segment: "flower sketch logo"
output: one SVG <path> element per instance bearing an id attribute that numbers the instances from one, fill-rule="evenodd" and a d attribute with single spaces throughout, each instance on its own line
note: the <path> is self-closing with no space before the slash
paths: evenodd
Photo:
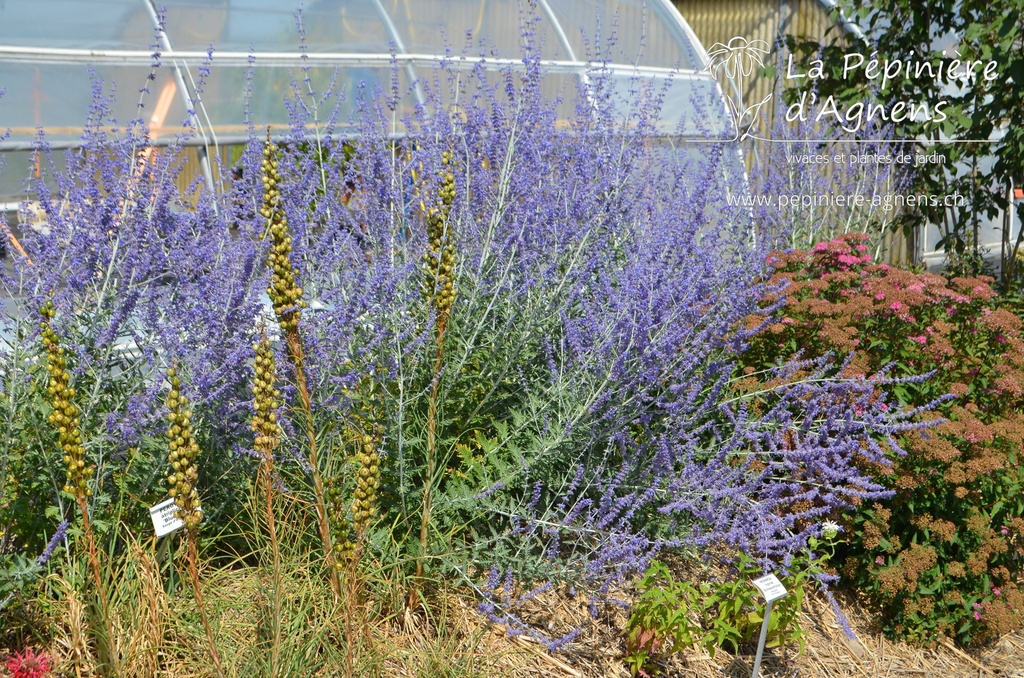
<path id="1" fill-rule="evenodd" d="M 767 94 L 760 102 L 746 107 L 735 80 L 739 77 L 749 77 L 754 73 L 755 67 L 763 68 L 763 57 L 770 53 L 769 44 L 762 40 L 748 40 L 743 37 L 738 36 L 731 39 L 728 44 L 714 43 L 708 53 L 708 62 L 703 71 L 710 72 L 721 85 L 736 129 L 735 140 L 743 140 L 751 135 L 761 110 L 772 98 L 772 93 Z"/>

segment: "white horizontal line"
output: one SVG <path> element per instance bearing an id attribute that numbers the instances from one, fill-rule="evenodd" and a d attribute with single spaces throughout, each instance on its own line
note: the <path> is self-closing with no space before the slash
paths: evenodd
<path id="1" fill-rule="evenodd" d="M 258 67 L 280 65 L 304 66 L 331 65 L 365 65 L 388 66 L 392 64 L 429 64 L 435 66 L 444 62 L 462 70 L 477 65 L 522 68 L 527 67 L 523 59 L 457 55 L 421 54 L 378 54 L 335 52 L 258 52 L 214 51 L 211 57 L 206 51 L 173 50 L 158 53 L 142 50 L 106 50 L 13 46 L 0 46 L 0 61 L 110 62 L 151 65 L 154 60 L 203 62 L 209 59 L 213 63 Z M 687 78 L 713 79 L 709 73 L 692 69 L 678 69 L 627 64 L 560 60 L 539 60 L 538 64 L 547 69 L 563 71 L 595 73 L 605 69 L 615 73 L 627 72 L 642 75 L 671 75 Z"/>
<path id="2" fill-rule="evenodd" d="M 775 139 L 753 135 L 749 135 L 750 138 L 769 143 L 819 143 L 864 144 L 883 144 L 887 143 L 902 144 L 906 143 L 928 145 L 975 143 L 997 143 L 1003 141 L 1002 137 L 993 139 L 889 139 L 885 138 L 875 139 L 844 139 L 840 138 L 818 139 Z"/>

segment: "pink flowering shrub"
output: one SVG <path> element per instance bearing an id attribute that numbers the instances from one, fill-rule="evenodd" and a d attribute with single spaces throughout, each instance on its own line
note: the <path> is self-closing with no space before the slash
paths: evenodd
<path id="1" fill-rule="evenodd" d="M 45 678 L 50 675 L 50 658 L 44 653 L 35 653 L 32 648 L 28 648 L 22 653 L 15 653 L 6 659 L 4 667 L 10 672 L 11 678 Z"/>
<path id="2" fill-rule="evenodd" d="M 883 372 L 894 379 L 929 374 L 927 379 L 900 379 L 888 387 L 889 395 L 907 409 L 922 407 L 940 397 L 947 399 L 934 410 L 915 413 L 919 420 L 945 419 L 940 425 L 903 434 L 898 441 L 906 456 L 892 454 L 888 464 L 865 464 L 865 468 L 894 494 L 888 502 L 863 502 L 854 514 L 842 517 L 848 540 L 838 560 L 843 581 L 856 586 L 884 611 L 884 629 L 892 635 L 920 641 L 947 634 L 967 643 L 980 643 L 1022 625 L 1024 597 L 1017 584 L 1024 554 L 1024 474 L 1019 459 L 1024 445 L 1024 345 L 1019 317 L 999 306 L 989 278 L 946 278 L 875 264 L 865 254 L 865 236 L 853 235 L 815 245 L 811 250 L 773 254 L 774 282 L 784 288 L 764 302 L 786 301 L 778 320 L 754 339 L 743 365 L 752 380 L 755 372 L 798 354 L 810 359 L 832 352 L 840 362 L 849 354 L 849 360 L 836 368 L 837 376 L 869 377 Z"/>

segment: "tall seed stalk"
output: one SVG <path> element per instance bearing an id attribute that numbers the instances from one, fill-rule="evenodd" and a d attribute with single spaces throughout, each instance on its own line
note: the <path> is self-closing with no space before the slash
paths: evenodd
<path id="1" fill-rule="evenodd" d="M 191 412 L 188 398 L 180 393 L 181 382 L 175 366 L 167 369 L 167 377 L 171 385 L 166 402 L 168 409 L 168 460 L 172 469 L 167 478 L 169 495 L 174 499 L 176 508 L 175 516 L 184 523 L 189 575 L 207 639 L 211 658 L 218 677 L 225 678 L 201 591 L 198 570 L 197 531 L 202 518 L 201 503 L 196 486 L 198 478 L 198 467 L 197 462 L 199 447 L 192 434 Z"/>
<path id="2" fill-rule="evenodd" d="M 355 547 L 350 555 L 347 582 L 350 612 L 347 616 L 349 639 L 346 649 L 347 670 L 351 676 L 351 664 L 353 643 L 352 620 L 353 612 L 358 613 L 362 636 L 367 637 L 367 615 L 362 602 L 361 580 L 358 575 L 358 566 L 363 551 L 365 534 L 371 519 L 377 514 L 377 495 L 380 485 L 379 457 L 377 451 L 380 439 L 379 432 L 375 424 L 370 424 L 369 428 L 373 433 L 365 432 L 356 434 L 355 446 L 356 452 L 356 483 L 352 508 L 352 527 L 355 534 Z"/>
<path id="3" fill-rule="evenodd" d="M 264 148 L 261 170 L 263 187 L 263 200 L 260 213 L 267 221 L 267 227 L 260 239 L 270 238 L 271 244 L 266 264 L 271 274 L 271 283 L 267 291 L 287 347 L 287 355 L 293 369 L 309 450 L 308 461 L 311 469 L 315 499 L 315 508 L 322 547 L 327 564 L 331 586 L 336 600 L 341 599 L 341 589 L 336 570 L 322 476 L 320 471 L 312 408 L 312 399 L 304 368 L 304 352 L 298 327 L 302 309 L 305 305 L 302 288 L 296 284 L 297 270 L 291 262 L 292 240 L 281 198 L 278 149 L 269 139 L 268 131 L 268 140 Z"/>
<path id="4" fill-rule="evenodd" d="M 349 678 L 353 675 L 354 651 L 354 636 L 353 632 L 354 600 L 356 596 L 354 582 L 357 575 L 358 561 L 355 538 L 352 533 L 352 525 L 346 505 L 342 479 L 334 476 L 326 480 L 326 496 L 329 502 L 328 506 L 333 540 L 334 558 L 332 567 L 338 576 L 347 569 L 346 591 L 348 598 L 344 607 L 345 637 L 346 642 L 345 653 L 345 676 Z"/>
<path id="5" fill-rule="evenodd" d="M 253 395 L 253 415 L 251 427 L 255 435 L 255 448 L 260 458 L 260 472 L 265 500 L 265 507 L 273 561 L 273 644 L 271 652 L 272 676 L 278 676 L 280 671 L 280 649 L 282 641 L 282 588 L 280 551 L 276 528 L 274 505 L 274 449 L 280 445 L 282 430 L 274 414 L 279 406 L 280 391 L 276 387 L 276 365 L 271 345 L 265 334 L 261 333 L 261 340 L 255 347 L 256 353 L 254 366 Z"/>
<path id="6" fill-rule="evenodd" d="M 345 587 L 347 596 L 345 619 L 347 640 L 346 651 L 346 675 L 352 676 L 355 644 L 355 617 L 358 612 L 363 637 L 367 635 L 366 616 L 362 606 L 361 589 L 358 567 L 363 551 L 365 536 L 371 520 L 377 514 L 378 492 L 380 487 L 379 448 L 382 438 L 382 429 L 379 423 L 383 416 L 379 404 L 374 399 L 372 376 L 366 376 L 360 384 L 359 404 L 351 423 L 346 425 L 345 436 L 352 447 L 350 466 L 354 467 L 355 484 L 351 503 L 346 506 L 342 479 L 333 478 L 328 481 L 327 490 L 337 561 L 335 566 L 338 572 L 346 571 Z"/>
<path id="7" fill-rule="evenodd" d="M 451 151 L 444 151 L 442 155 L 442 170 L 437 195 L 437 205 L 423 206 L 426 213 L 428 245 L 423 257 L 423 283 L 422 292 L 429 309 L 434 311 L 436 351 L 428 404 L 426 431 L 426 467 L 424 480 L 419 541 L 420 545 L 420 557 L 417 562 L 416 577 L 422 577 L 425 558 L 428 552 L 428 532 L 432 506 L 434 476 L 436 472 L 437 449 L 437 416 L 440 382 L 444 358 L 444 343 L 447 324 L 456 292 L 454 284 L 455 249 L 448 218 L 456 195 L 454 174 L 449 169 L 455 160 Z"/>
<path id="8" fill-rule="evenodd" d="M 88 482 L 96 467 L 86 465 L 79 410 L 74 401 L 76 391 L 71 385 L 65 350 L 50 323 L 57 313 L 51 301 L 47 300 L 41 308 L 40 331 L 46 358 L 46 369 L 49 375 L 46 396 L 52 409 L 47 421 L 58 431 L 58 439 L 66 469 L 66 482 L 62 490 L 74 498 L 82 517 L 88 564 L 93 576 L 104 632 L 95 634 L 101 659 L 113 675 L 119 675 L 119 658 L 115 644 L 109 609 L 109 600 L 100 565 L 99 552 L 90 518 L 88 498 L 93 494 Z"/>

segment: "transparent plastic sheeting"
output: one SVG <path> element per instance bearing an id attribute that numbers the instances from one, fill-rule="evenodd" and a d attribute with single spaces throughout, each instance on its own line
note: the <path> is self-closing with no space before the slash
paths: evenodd
<path id="1" fill-rule="evenodd" d="M 9 132 L 8 142 L 30 142 L 36 138 L 40 129 L 44 131 L 46 140 L 59 147 L 80 141 L 84 125 L 92 115 L 93 85 L 101 83 L 104 91 L 115 93 L 106 102 L 110 107 L 104 117 L 128 123 L 140 116 L 140 89 L 149 86 L 141 114 L 156 137 L 163 133 L 180 131 L 186 118 L 184 104 L 176 94 L 177 85 L 170 69 L 157 69 L 155 81 L 148 81 L 149 68 L 138 66 L 105 65 L 89 67 L 78 64 L 57 64 L 5 63 L 0 60 L 0 81 L 5 92 L 0 104 L 0 130 Z"/>
<path id="2" fill-rule="evenodd" d="M 703 69 L 704 50 L 668 0 L 537 0 L 535 13 L 525 12 L 523 0 L 307 0 L 300 16 L 287 0 L 0 0 L 0 135 L 0 151 L 7 152 L 7 169 L 0 178 L 0 204 L 21 193 L 22 156 L 13 153 L 31 149 L 41 130 L 54 149 L 79 146 L 97 89 L 116 93 L 105 116 L 123 123 L 142 117 L 157 144 L 171 142 L 182 129 L 202 72 L 208 69 L 194 126 L 199 132 L 189 141 L 214 156 L 219 146 L 241 142 L 247 134 L 246 110 L 257 128 L 269 126 L 283 132 L 290 120 L 285 103 L 295 85 L 308 77 L 319 92 L 332 84 L 343 102 L 337 116 L 343 124 L 361 94 L 390 91 L 397 73 L 400 114 L 423 102 L 442 60 L 449 59 L 450 68 L 467 70 L 483 63 L 488 79 L 497 82 L 508 68 L 521 69 L 525 43 L 537 51 L 547 73 L 544 94 L 563 100 L 559 115 L 570 118 L 578 94 L 609 78 L 623 111 L 636 103 L 638 89 L 657 93 L 665 101 L 661 132 L 678 136 L 728 138 L 732 124 L 717 84 Z M 154 81 L 147 79 L 157 50 L 161 62 Z M 148 89 L 141 113 L 138 104 L 142 88 Z M 595 73 L 595 63 L 604 64 L 604 73 Z"/>
<path id="3" fill-rule="evenodd" d="M 147 50 L 154 42 L 154 26 L 142 0 L 3 0 L 0 4 L 0 45 L 45 48 L 74 48 L 90 50 Z"/>
<path id="4" fill-rule="evenodd" d="M 479 54 L 481 44 L 488 55 L 515 58 L 522 56 L 522 25 L 529 17 L 521 13 L 522 2 L 515 0 L 324 0 L 306 3 L 302 18 L 308 52 L 390 53 L 393 48 L 404 53 L 443 55 L 449 50 L 459 54 L 467 44 L 471 54 Z M 603 43 L 616 34 L 611 60 L 646 66 L 690 68 L 700 67 L 700 46 L 694 45 L 670 4 L 656 0 L 549 0 L 538 2 L 537 20 L 530 28 L 532 42 L 540 47 L 542 59 L 584 61 L 594 56 L 592 46 Z M 176 50 L 205 50 L 211 44 L 224 51 L 296 51 L 297 38 L 296 18 L 291 4 L 277 0 L 235 0 L 227 3 L 208 0 L 171 0 L 159 3 L 166 8 L 166 31 Z"/>

